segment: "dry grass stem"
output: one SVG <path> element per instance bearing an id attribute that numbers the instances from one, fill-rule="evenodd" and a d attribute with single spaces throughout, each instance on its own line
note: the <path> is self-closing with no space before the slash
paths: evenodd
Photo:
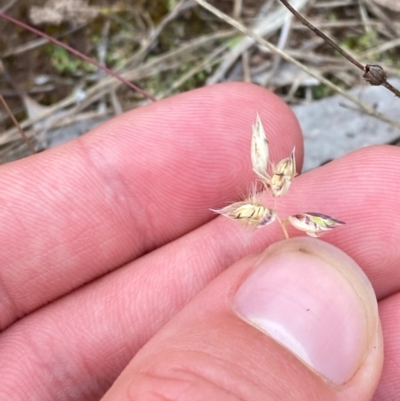
<path id="1" fill-rule="evenodd" d="M 339 87 L 350 88 L 361 82 L 354 72 L 353 66 L 334 56 L 334 51 L 322 45 L 322 39 L 305 31 L 308 27 L 301 24 L 274 0 L 254 4 L 243 0 L 236 0 L 229 5 L 220 3 L 222 8 L 236 17 L 240 24 L 203 1 L 179 0 L 168 3 L 161 13 L 139 5 L 127 10 L 120 7 L 124 15 L 111 3 L 105 3 L 105 12 L 92 8 L 99 16 L 93 21 L 85 20 L 85 32 L 79 27 L 67 29 L 61 27 L 54 35 L 58 39 L 68 36 L 85 37 L 92 47 L 91 54 L 103 47 L 99 64 L 114 65 L 113 69 L 127 81 L 137 82 L 158 98 L 196 87 L 227 80 L 240 80 L 266 86 L 288 102 L 299 103 L 330 95 L 334 90 L 349 100 L 347 107 L 369 115 L 400 128 L 400 123 L 388 118 Z M 52 46 L 41 48 L 49 39 L 34 39 L 33 35 L 28 35 L 22 40 L 17 40 L 4 48 L 0 56 L 9 70 L 10 76 L 31 99 L 44 106 L 32 114 L 28 113 L 21 94 L 9 80 L 3 78 L 2 94 L 30 138 L 36 137 L 34 143 L 38 151 L 53 145 L 53 129 L 75 121 L 84 121 L 91 115 L 96 122 L 106 116 L 115 115 L 133 107 L 139 107 L 149 102 L 124 88 L 124 84 L 113 77 L 80 68 L 66 77 L 59 76 L 50 68 L 43 73 L 32 70 L 29 82 L 11 70 L 9 55 L 18 60 L 30 59 L 30 50 L 44 55 Z M 350 57 L 363 62 L 375 54 L 388 74 L 397 74 L 396 56 L 399 44 L 400 23 L 392 19 L 387 9 L 378 7 L 373 0 L 333 1 L 291 0 L 291 4 L 297 10 L 304 9 L 317 26 L 327 30 L 326 35 L 350 49 Z M 3 132 L 0 138 L 0 157 L 9 162 L 9 154 L 14 152 L 14 159 L 27 155 L 27 147 L 21 139 L 17 128 L 10 128 L 10 120 L 5 112 L 0 117 Z M 21 16 L 16 12 L 24 1 L 10 0 L 0 11 L 8 8 L 12 16 Z M 76 0 L 67 4 L 63 1 L 68 9 L 61 17 L 67 19 L 77 11 L 73 4 L 87 4 L 82 0 Z M 95 27 L 100 20 L 102 25 L 112 27 L 106 37 Z M 378 77 L 366 76 L 372 84 L 378 83 L 387 76 L 378 71 Z M 198 4 L 210 11 L 219 18 L 193 8 Z M 92 42 L 89 32 L 96 32 L 102 43 Z M 110 64 L 117 43 L 118 62 Z M 376 63 L 368 66 L 369 73 L 377 71 Z M 224 32 L 224 21 L 235 28 Z"/>
<path id="2" fill-rule="evenodd" d="M 34 148 L 30 141 L 23 130 L 13 114 L 3 96 L 0 93 L 0 101 L 12 120 L 18 131 L 32 154 L 36 153 Z"/>
<path id="3" fill-rule="evenodd" d="M 207 81 L 207 85 L 211 85 L 221 81 L 236 60 L 257 41 L 250 35 L 248 35 L 241 39 L 225 56 L 224 60 L 211 77 Z M 251 30 L 257 38 L 268 36 L 276 32 L 284 23 L 291 16 L 286 13 L 284 9 L 277 9 L 265 15 L 261 18 L 258 18 L 255 24 Z M 237 22 L 235 20 L 229 17 L 204 1 L 195 1 L 199 4 L 210 11 L 215 15 L 241 31 L 244 32 L 229 21 Z M 304 6 L 309 0 L 295 0 L 296 7 L 300 8 Z M 218 14 L 210 10 L 212 9 L 220 13 Z M 238 23 L 238 25 L 243 26 L 243 25 Z M 228 21 L 225 17 L 230 19 Z"/>
<path id="4" fill-rule="evenodd" d="M 389 118 L 381 113 L 378 112 L 373 108 L 358 99 L 319 74 L 316 71 L 309 68 L 292 57 L 286 52 L 279 49 L 271 43 L 258 36 L 250 30 L 228 16 L 205 1 L 203 0 L 196 0 L 200 5 L 212 13 L 251 38 L 259 44 L 266 47 L 272 52 L 279 54 L 284 59 L 292 63 L 311 76 L 317 79 L 317 80 L 357 105 L 365 113 L 400 129 L 400 122 Z"/>
<path id="5" fill-rule="evenodd" d="M 381 85 L 389 90 L 398 97 L 400 97 L 400 91 L 389 83 L 386 78 L 386 72 L 384 72 L 382 67 L 377 65 L 372 65 L 366 64 L 365 66 L 360 63 L 348 52 L 343 49 L 335 42 L 313 25 L 292 7 L 287 0 L 279 0 L 288 10 L 306 26 L 338 52 L 349 61 L 358 68 L 364 72 L 363 76 L 366 81 L 373 85 L 379 86 Z"/>

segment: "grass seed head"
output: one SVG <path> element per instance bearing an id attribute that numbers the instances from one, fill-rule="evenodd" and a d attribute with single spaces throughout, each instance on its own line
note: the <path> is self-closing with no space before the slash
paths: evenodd
<path id="1" fill-rule="evenodd" d="M 261 120 L 257 113 L 256 121 L 252 128 L 251 153 L 252 168 L 255 173 L 260 179 L 264 181 L 268 179 L 267 172 L 268 163 L 269 157 L 269 144 L 267 139 L 265 133 Z"/>
<path id="2" fill-rule="evenodd" d="M 289 215 L 288 220 L 292 226 L 301 231 L 303 231 L 310 236 L 314 237 L 318 237 L 324 233 L 333 229 L 346 223 L 327 215 L 318 213 L 309 212 L 290 216 Z"/>
<path id="3" fill-rule="evenodd" d="M 238 202 L 221 209 L 213 211 L 225 216 L 231 219 L 236 220 L 240 223 L 245 225 L 252 226 L 259 228 L 267 225 L 275 221 L 276 217 L 275 212 L 267 207 L 263 205 L 255 203 L 250 203 L 243 201 L 245 202 Z"/>
<path id="4" fill-rule="evenodd" d="M 235 220 L 244 225 L 260 228 L 269 224 L 275 221 L 276 217 L 275 211 L 267 207 L 258 201 L 255 193 L 253 193 L 246 201 L 237 202 L 218 210 L 213 210 L 213 211 L 231 219 Z"/>
<path id="5" fill-rule="evenodd" d="M 292 182 L 296 174 L 295 155 L 295 148 L 294 148 L 290 155 L 286 158 L 280 161 L 276 166 L 272 166 L 272 176 L 267 186 L 272 192 L 273 196 L 277 197 L 285 195 L 289 189 Z"/>

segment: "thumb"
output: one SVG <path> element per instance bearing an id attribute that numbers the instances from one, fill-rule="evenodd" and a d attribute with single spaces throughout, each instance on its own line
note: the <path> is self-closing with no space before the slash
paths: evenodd
<path id="1" fill-rule="evenodd" d="M 371 400 L 378 382 L 383 364 L 382 337 L 375 296 L 370 282 L 357 264 L 340 250 L 322 241 L 309 238 L 295 238 L 274 244 L 261 254 L 250 256 L 238 262 L 218 277 L 199 294 L 143 347 L 102 400 L 253 400 Z"/>

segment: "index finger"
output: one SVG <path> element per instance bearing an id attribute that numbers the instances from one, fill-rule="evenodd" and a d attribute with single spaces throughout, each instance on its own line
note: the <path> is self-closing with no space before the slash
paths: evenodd
<path id="1" fill-rule="evenodd" d="M 1 168 L 0 181 L 2 185 L 0 237 L 3 245 L 0 276 L 0 328 L 4 328 L 19 317 L 91 280 L 183 235 L 213 217 L 208 209 L 232 200 L 245 190 L 252 176 L 249 154 L 251 127 L 257 111 L 263 120 L 271 143 L 273 157 L 277 159 L 287 156 L 295 145 L 298 152 L 298 159 L 302 158 L 302 140 L 297 120 L 284 102 L 266 90 L 252 85 L 232 83 L 202 89 L 170 98 L 120 116 L 83 137 L 64 146 Z"/>

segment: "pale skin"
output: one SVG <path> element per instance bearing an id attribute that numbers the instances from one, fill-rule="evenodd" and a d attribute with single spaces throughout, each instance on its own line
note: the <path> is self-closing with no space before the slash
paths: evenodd
<path id="1" fill-rule="evenodd" d="M 324 399 L 336 399 L 333 390 L 327 389 L 304 367 L 282 369 L 282 356 L 265 336 L 253 338 L 254 332 L 224 311 L 224 300 L 212 293 L 214 287 L 234 280 L 234 273 L 227 273 L 209 287 L 209 295 L 190 310 L 190 300 L 233 263 L 284 238 L 278 225 L 264 227 L 255 234 L 209 211 L 238 200 L 254 179 L 250 159 L 251 125 L 259 112 L 271 144 L 271 159 L 278 162 L 296 148 L 297 171 L 301 171 L 303 152 L 301 132 L 298 123 L 286 105 L 266 90 L 252 85 L 232 83 L 203 89 L 167 99 L 120 116 L 79 139 L 53 150 L 1 167 L 0 222 L 1 261 L 0 282 L 0 399 L 81 400 L 98 400 L 104 395 L 133 357 L 134 361 L 104 399 L 123 400 L 148 399 L 149 388 L 157 388 L 159 398 L 190 399 L 193 386 L 200 399 L 285 399 L 292 385 L 303 395 L 311 388 Z M 362 149 L 314 171 L 297 177 L 290 191 L 278 206 L 283 211 L 326 213 L 346 222 L 346 226 L 328 235 L 325 239 L 349 254 L 363 269 L 372 283 L 378 299 L 385 344 L 385 362 L 382 377 L 372 371 L 368 383 L 379 383 L 374 400 L 388 400 L 400 393 L 400 325 L 400 227 L 398 223 L 400 183 L 400 148 L 380 146 Z M 237 364 L 248 366 L 245 358 L 265 352 L 267 362 L 256 371 L 235 370 L 237 389 L 246 393 L 228 393 L 224 385 Z M 216 369 L 204 336 L 184 336 L 195 321 L 200 333 L 222 333 L 212 339 L 220 352 Z M 166 334 L 158 335 L 162 326 L 182 310 L 179 317 Z M 213 383 L 203 373 L 215 368 Z M 179 344 L 179 359 L 168 351 Z M 188 373 L 194 364 L 198 367 L 196 374 Z M 226 335 L 228 329 L 241 337 Z M 171 394 L 171 381 L 178 394 Z M 249 343 L 258 348 L 246 349 Z"/>

